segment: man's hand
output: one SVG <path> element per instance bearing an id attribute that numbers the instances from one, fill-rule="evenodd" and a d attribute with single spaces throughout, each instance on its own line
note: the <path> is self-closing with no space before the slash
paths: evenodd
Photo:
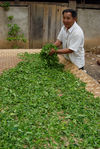
<path id="1" fill-rule="evenodd" d="M 53 49 L 52 48 L 49 54 L 50 56 L 54 54 L 55 53 L 57 52 Z"/>

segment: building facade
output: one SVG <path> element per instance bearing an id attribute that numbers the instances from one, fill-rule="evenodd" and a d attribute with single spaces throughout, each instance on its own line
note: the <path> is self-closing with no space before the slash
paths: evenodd
<path id="1" fill-rule="evenodd" d="M 64 9 L 71 8 L 76 10 L 78 14 L 78 17 L 77 22 L 82 28 L 84 32 L 85 36 L 85 45 L 86 49 L 90 49 L 94 47 L 100 48 L 100 1 L 98 0 L 49 0 L 46 2 L 42 0 L 38 0 L 33 1 L 33 0 L 28 1 L 22 0 L 16 0 L 14 1 L 7 1 L 11 4 L 8 11 L 4 11 L 4 10 L 1 6 L 0 9 L 0 48 L 10 48 L 13 43 L 9 43 L 6 39 L 7 39 L 8 29 L 7 24 L 9 23 L 7 18 L 9 17 L 7 16 L 14 16 L 14 23 L 16 23 L 20 26 L 21 30 L 24 34 L 27 40 L 27 44 L 26 42 L 25 44 L 19 43 L 22 44 L 22 48 L 32 48 L 30 49 L 37 48 L 41 48 L 44 44 L 48 43 L 52 43 L 55 41 L 58 34 L 63 24 L 62 21 L 62 12 Z M 4 0 L 0 2 L 1 3 L 5 2 L 4 1 Z"/>

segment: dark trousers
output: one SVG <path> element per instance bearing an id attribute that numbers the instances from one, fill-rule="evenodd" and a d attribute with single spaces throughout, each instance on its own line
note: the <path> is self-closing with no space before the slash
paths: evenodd
<path id="1" fill-rule="evenodd" d="M 80 68 L 78 69 L 80 70 L 84 70 L 84 67 Z"/>

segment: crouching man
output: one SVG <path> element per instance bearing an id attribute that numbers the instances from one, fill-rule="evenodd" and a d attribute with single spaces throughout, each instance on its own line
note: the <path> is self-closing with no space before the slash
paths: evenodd
<path id="1" fill-rule="evenodd" d="M 59 54 L 63 54 L 65 58 L 72 62 L 74 64 L 80 69 L 84 69 L 85 62 L 84 53 L 85 53 L 84 50 L 84 35 L 82 30 L 78 24 L 76 23 L 77 15 L 76 11 L 75 11 L 71 9 L 67 9 L 62 12 L 63 18 L 63 25 L 64 23 L 63 27 L 62 27 L 60 32 L 55 43 L 53 44 L 56 45 L 58 47 L 60 47 L 62 44 L 63 49 L 60 49 L 56 51 L 53 49 L 51 50 L 50 55 L 51 56 L 55 53 Z"/>

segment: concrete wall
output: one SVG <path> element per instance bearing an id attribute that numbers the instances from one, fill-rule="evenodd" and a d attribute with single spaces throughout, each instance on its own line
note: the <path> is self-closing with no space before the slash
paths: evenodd
<path id="1" fill-rule="evenodd" d="M 27 43 L 24 44 L 20 42 L 20 46 L 23 48 L 28 48 L 29 46 L 29 20 L 28 11 L 28 7 L 9 7 L 11 8 L 7 11 L 4 11 L 4 9 L 0 7 L 0 48 L 11 48 L 13 43 L 6 40 L 8 32 L 8 28 L 7 24 L 9 23 L 8 20 L 8 16 L 14 16 L 14 18 L 12 22 L 15 24 L 18 24 L 20 26 L 22 33 L 24 33 L 26 40 L 27 38 Z"/>
<path id="2" fill-rule="evenodd" d="M 78 23 L 82 28 L 84 32 L 85 36 L 85 47 L 86 49 L 90 49 L 95 47 L 100 49 L 100 10 L 92 9 L 79 9 L 77 10 L 78 12 Z"/>

